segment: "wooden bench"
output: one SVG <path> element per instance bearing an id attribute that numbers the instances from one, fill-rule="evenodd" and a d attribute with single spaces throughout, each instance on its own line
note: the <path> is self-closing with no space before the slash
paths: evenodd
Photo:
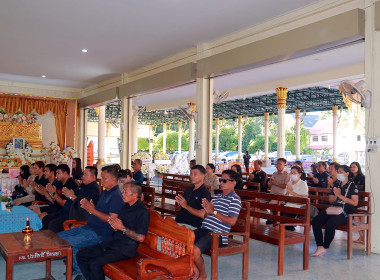
<path id="1" fill-rule="evenodd" d="M 171 217 L 162 218 L 156 211 L 150 210 L 150 222 L 147 235 L 144 241 L 139 246 L 137 250 L 139 255 L 133 258 L 120 261 L 108 264 L 103 267 L 106 276 L 112 279 L 122 280 L 131 279 L 188 279 L 192 278 L 194 261 L 194 232 L 183 226 L 179 226 Z M 159 239 L 161 241 L 159 246 Z"/>
<path id="2" fill-rule="evenodd" d="M 183 181 L 190 182 L 190 177 L 189 175 L 185 175 L 175 174 L 164 173 L 163 175 L 162 173 L 162 178 L 165 179 L 169 179 L 179 181 Z"/>
<path id="3" fill-rule="evenodd" d="M 179 194 L 183 195 L 184 191 L 193 185 L 189 182 L 187 182 L 172 180 L 164 179 L 162 185 L 162 191 L 161 196 L 160 194 L 161 199 L 160 201 L 156 201 L 154 205 L 155 210 L 159 212 L 163 215 L 167 214 L 176 216 L 179 210 L 180 210 L 180 206 L 175 202 L 175 198 L 177 194 Z M 172 199 L 171 203 L 166 200 L 168 199 Z"/>
<path id="4" fill-rule="evenodd" d="M 143 203 L 149 208 L 150 208 L 154 209 L 155 203 L 155 188 L 149 186 L 143 185 L 142 187 L 143 199 Z"/>
<path id="5" fill-rule="evenodd" d="M 248 201 L 251 205 L 251 210 L 250 214 L 253 219 L 250 228 L 250 238 L 260 241 L 278 246 L 278 275 L 283 275 L 284 251 L 285 245 L 290 245 L 299 243 L 303 243 L 303 269 L 307 270 L 309 266 L 309 246 L 310 224 L 310 200 L 307 198 L 301 198 L 289 196 L 279 195 L 242 190 L 237 190 L 236 193 L 240 196 L 244 198 L 243 201 Z M 303 226 L 303 232 L 285 230 L 285 226 Z M 303 205 L 304 209 L 286 206 L 285 203 L 295 203 Z M 264 219 L 273 221 L 274 225 L 268 225 L 260 223 L 260 219 Z M 282 213 L 296 214 L 297 216 L 293 218 L 281 216 Z M 277 201 L 273 204 L 270 204 L 269 201 Z"/>
<path id="6" fill-rule="evenodd" d="M 244 183 L 244 184 L 247 188 L 247 190 L 256 191 L 260 191 L 260 183 L 247 181 L 247 182 Z"/>
<path id="7" fill-rule="evenodd" d="M 249 202 L 242 202 L 242 207 L 237 220 L 236 224 L 231 228 L 231 232 L 223 234 L 224 233 L 209 233 L 212 237 L 212 245 L 210 250 L 205 253 L 211 256 L 211 280 L 218 280 L 218 257 L 222 256 L 235 254 L 242 253 L 242 279 L 248 280 L 249 258 L 249 241 L 250 219 L 250 206 Z M 219 235 L 228 235 L 228 244 L 226 245 L 219 246 Z M 234 238 L 238 236 L 244 237 L 241 241 Z"/>
<path id="8" fill-rule="evenodd" d="M 347 223 L 348 224 L 339 226 L 335 229 L 347 232 L 347 258 L 352 260 L 353 252 L 353 241 L 352 236 L 353 232 L 357 232 L 361 230 L 366 231 L 366 238 L 365 244 L 366 254 L 369 255 L 371 254 L 371 192 L 359 192 L 359 199 L 358 206 L 361 209 L 356 209 L 354 213 L 349 215 L 348 214 Z M 316 207 L 319 211 L 323 211 L 331 205 L 329 202 L 328 196 L 333 191 L 329 188 L 317 188 L 309 187 L 309 197 L 312 205 Z M 361 223 L 354 221 L 354 217 L 365 217 L 365 222 Z"/>

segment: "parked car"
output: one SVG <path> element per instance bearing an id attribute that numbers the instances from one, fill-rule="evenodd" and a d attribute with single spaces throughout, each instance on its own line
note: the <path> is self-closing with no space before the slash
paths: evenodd
<path id="1" fill-rule="evenodd" d="M 268 154 L 268 158 L 271 160 L 271 164 L 274 165 L 276 164 L 277 160 L 277 151 L 275 152 L 271 152 L 273 153 Z M 294 157 L 290 151 L 285 151 L 285 159 L 288 161 L 293 161 L 294 159 Z"/>
<path id="2" fill-rule="evenodd" d="M 220 157 L 221 161 L 226 162 L 232 161 L 236 161 L 238 156 L 238 152 L 236 151 L 229 151 L 231 152 L 226 152 L 220 155 Z"/>

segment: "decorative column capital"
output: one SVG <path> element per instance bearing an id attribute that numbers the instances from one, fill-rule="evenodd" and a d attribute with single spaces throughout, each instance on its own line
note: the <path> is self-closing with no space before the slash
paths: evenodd
<path id="1" fill-rule="evenodd" d="M 268 121 L 269 119 L 269 112 L 264 112 L 265 121 Z"/>
<path id="2" fill-rule="evenodd" d="M 332 108 L 333 115 L 337 115 L 338 107 L 337 105 L 333 105 Z"/>
<path id="3" fill-rule="evenodd" d="M 300 109 L 297 109 L 295 110 L 296 118 L 300 118 Z"/>
<path id="4" fill-rule="evenodd" d="M 288 89 L 289 88 L 279 87 L 277 89 L 276 87 L 277 97 L 277 101 L 278 103 L 277 108 L 279 109 L 284 108 L 282 109 L 286 109 L 286 101 Z"/>
<path id="5" fill-rule="evenodd" d="M 181 126 L 182 124 L 182 122 L 180 120 L 178 123 L 178 126 Z"/>
<path id="6" fill-rule="evenodd" d="M 242 115 L 238 115 L 237 118 L 238 116 L 238 123 L 241 123 L 242 121 Z"/>
<path id="7" fill-rule="evenodd" d="M 219 125 L 219 118 L 215 118 L 215 125 Z"/>

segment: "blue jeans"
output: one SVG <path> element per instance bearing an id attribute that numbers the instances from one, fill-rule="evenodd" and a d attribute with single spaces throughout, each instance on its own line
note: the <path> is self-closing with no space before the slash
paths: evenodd
<path id="1" fill-rule="evenodd" d="M 76 259 L 76 255 L 79 249 L 83 247 L 88 247 L 99 243 L 103 241 L 101 237 L 97 235 L 95 231 L 92 230 L 85 226 L 83 226 L 60 232 L 57 234 L 72 245 L 73 255 L 73 269 L 75 269 L 78 274 L 82 274 Z"/>

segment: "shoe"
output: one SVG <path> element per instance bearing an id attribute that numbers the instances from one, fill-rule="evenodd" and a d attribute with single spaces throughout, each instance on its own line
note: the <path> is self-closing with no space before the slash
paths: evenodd
<path id="1" fill-rule="evenodd" d="M 76 280 L 85 280 L 84 276 L 80 274 L 78 275 L 73 279 Z"/>
<path id="2" fill-rule="evenodd" d="M 273 221 L 267 220 L 266 223 L 268 225 L 273 224 Z"/>
<path id="3" fill-rule="evenodd" d="M 285 229 L 291 231 L 295 231 L 295 227 L 293 226 L 285 226 Z"/>

